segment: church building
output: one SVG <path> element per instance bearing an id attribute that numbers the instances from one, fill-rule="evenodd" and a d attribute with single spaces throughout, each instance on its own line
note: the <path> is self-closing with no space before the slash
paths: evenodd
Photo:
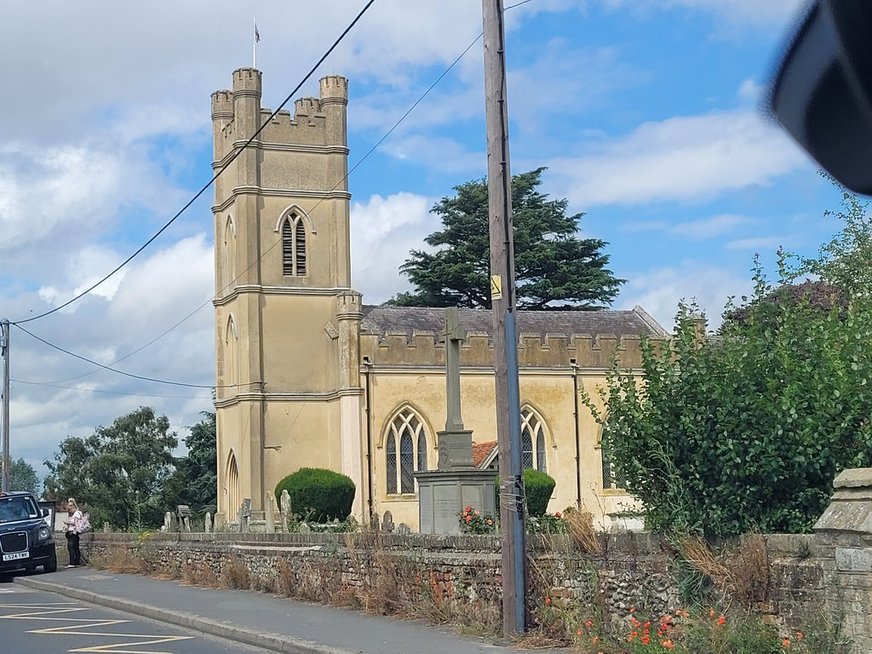
<path id="1" fill-rule="evenodd" d="M 253 509 L 261 511 L 279 481 L 301 467 L 329 468 L 349 476 L 357 487 L 353 513 L 361 522 L 389 510 L 394 520 L 418 528 L 416 471 L 434 470 L 438 457 L 437 433 L 446 421 L 444 309 L 366 305 L 352 286 L 347 165 L 347 79 L 332 75 L 321 79 L 319 97 L 296 100 L 293 114 L 261 108 L 261 71 L 245 67 L 233 73 L 232 89 L 212 94 L 214 169 L 228 167 L 215 183 L 215 309 L 217 368 L 216 407 L 218 459 L 218 512 L 233 522 L 243 500 L 250 497 Z M 535 311 L 518 313 L 521 419 L 524 465 L 548 472 L 557 483 L 549 508 L 552 512 L 583 504 L 607 529 L 622 509 L 633 507 L 633 499 L 619 488 L 599 448 L 600 428 L 580 399 L 581 388 L 593 395 L 615 353 L 626 368 L 639 368 L 641 338 L 667 338 L 664 329 L 641 308 L 623 311 Z M 459 351 L 463 422 L 473 432 L 475 465 L 496 468 L 496 419 L 491 312 L 461 308 L 458 318 L 466 336 Z M 242 145 L 268 121 L 256 139 L 244 150 Z"/>

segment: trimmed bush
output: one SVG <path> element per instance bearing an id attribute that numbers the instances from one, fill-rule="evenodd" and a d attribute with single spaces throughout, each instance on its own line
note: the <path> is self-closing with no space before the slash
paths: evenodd
<path id="1" fill-rule="evenodd" d="M 535 517 L 542 517 L 547 511 L 547 507 L 556 484 L 555 480 L 546 473 L 526 468 L 523 473 L 528 515 Z M 500 478 L 498 474 L 495 479 L 495 499 L 496 515 L 499 516 L 500 510 Z"/>
<path id="2" fill-rule="evenodd" d="M 524 481 L 527 505 L 529 516 L 540 517 L 546 513 L 548 504 L 556 484 L 555 480 L 546 473 L 531 469 L 524 469 Z"/>
<path id="3" fill-rule="evenodd" d="M 349 477 L 327 469 L 302 468 L 285 478 L 276 486 L 275 492 L 276 498 L 280 498 L 283 490 L 287 490 L 290 496 L 291 510 L 303 520 L 311 520 L 323 523 L 335 520 L 344 520 L 350 515 L 355 494 L 355 485 Z"/>

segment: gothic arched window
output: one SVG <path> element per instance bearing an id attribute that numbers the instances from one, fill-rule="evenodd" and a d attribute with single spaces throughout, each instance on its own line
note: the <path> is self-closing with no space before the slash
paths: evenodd
<path id="1" fill-rule="evenodd" d="M 531 468 L 544 472 L 547 470 L 546 438 L 544 423 L 539 415 L 531 407 L 523 407 L 521 414 L 522 465 L 524 469 Z"/>
<path id="2" fill-rule="evenodd" d="M 226 291 L 235 285 L 236 248 L 236 231 L 232 216 L 228 215 L 225 225 L 224 230 L 223 251 L 222 255 L 223 261 L 223 272 L 222 270 L 223 290 Z"/>
<path id="3" fill-rule="evenodd" d="M 605 490 L 613 489 L 614 490 L 620 490 L 626 487 L 626 480 L 618 474 L 613 461 L 610 455 L 610 449 L 607 442 L 607 438 L 601 431 L 600 444 L 600 449 L 602 464 L 602 488 Z"/>
<path id="4" fill-rule="evenodd" d="M 427 433 L 423 422 L 415 411 L 408 407 L 401 410 L 390 423 L 385 439 L 387 494 L 415 493 L 414 472 L 427 470 Z"/>
<path id="5" fill-rule="evenodd" d="M 282 222 L 281 232 L 282 248 L 283 276 L 303 276 L 307 274 L 307 241 L 305 225 L 302 216 L 296 213 L 290 213 Z"/>
<path id="6" fill-rule="evenodd" d="M 233 521 L 240 508 L 239 477 L 239 471 L 235 455 L 231 450 L 226 470 L 227 477 L 226 480 L 226 489 L 228 505 L 227 510 L 228 521 Z"/>
<path id="7" fill-rule="evenodd" d="M 228 319 L 225 332 L 225 336 L 224 359 L 223 363 L 224 369 L 224 385 L 227 386 L 237 385 L 239 372 L 238 365 L 238 332 L 236 323 L 232 314 Z"/>

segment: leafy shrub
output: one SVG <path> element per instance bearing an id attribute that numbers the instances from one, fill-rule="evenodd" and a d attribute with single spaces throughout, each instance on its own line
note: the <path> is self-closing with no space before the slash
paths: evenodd
<path id="1" fill-rule="evenodd" d="M 554 479 L 545 473 L 531 469 L 525 469 L 523 473 L 528 515 L 536 517 L 543 516 L 547 510 L 547 506 L 556 483 Z M 498 516 L 500 512 L 500 476 L 495 477 L 495 511 Z"/>
<path id="2" fill-rule="evenodd" d="M 327 522 L 336 519 L 343 521 L 350 515 L 355 493 L 355 486 L 352 480 L 346 476 L 326 469 L 302 468 L 282 480 L 275 488 L 276 497 L 281 497 L 282 490 L 288 490 L 292 511 L 304 519 L 320 522 Z"/>
<path id="3" fill-rule="evenodd" d="M 527 507 L 529 515 L 535 517 L 539 517 L 544 516 L 556 483 L 554 479 L 546 473 L 531 469 L 524 469 L 524 482 L 526 495 Z"/>

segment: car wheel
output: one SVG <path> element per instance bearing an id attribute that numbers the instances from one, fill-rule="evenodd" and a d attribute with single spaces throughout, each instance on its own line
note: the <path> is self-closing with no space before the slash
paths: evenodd
<path id="1" fill-rule="evenodd" d="M 57 558 L 55 553 L 48 562 L 43 565 L 43 571 L 46 573 L 54 573 L 57 569 Z"/>

